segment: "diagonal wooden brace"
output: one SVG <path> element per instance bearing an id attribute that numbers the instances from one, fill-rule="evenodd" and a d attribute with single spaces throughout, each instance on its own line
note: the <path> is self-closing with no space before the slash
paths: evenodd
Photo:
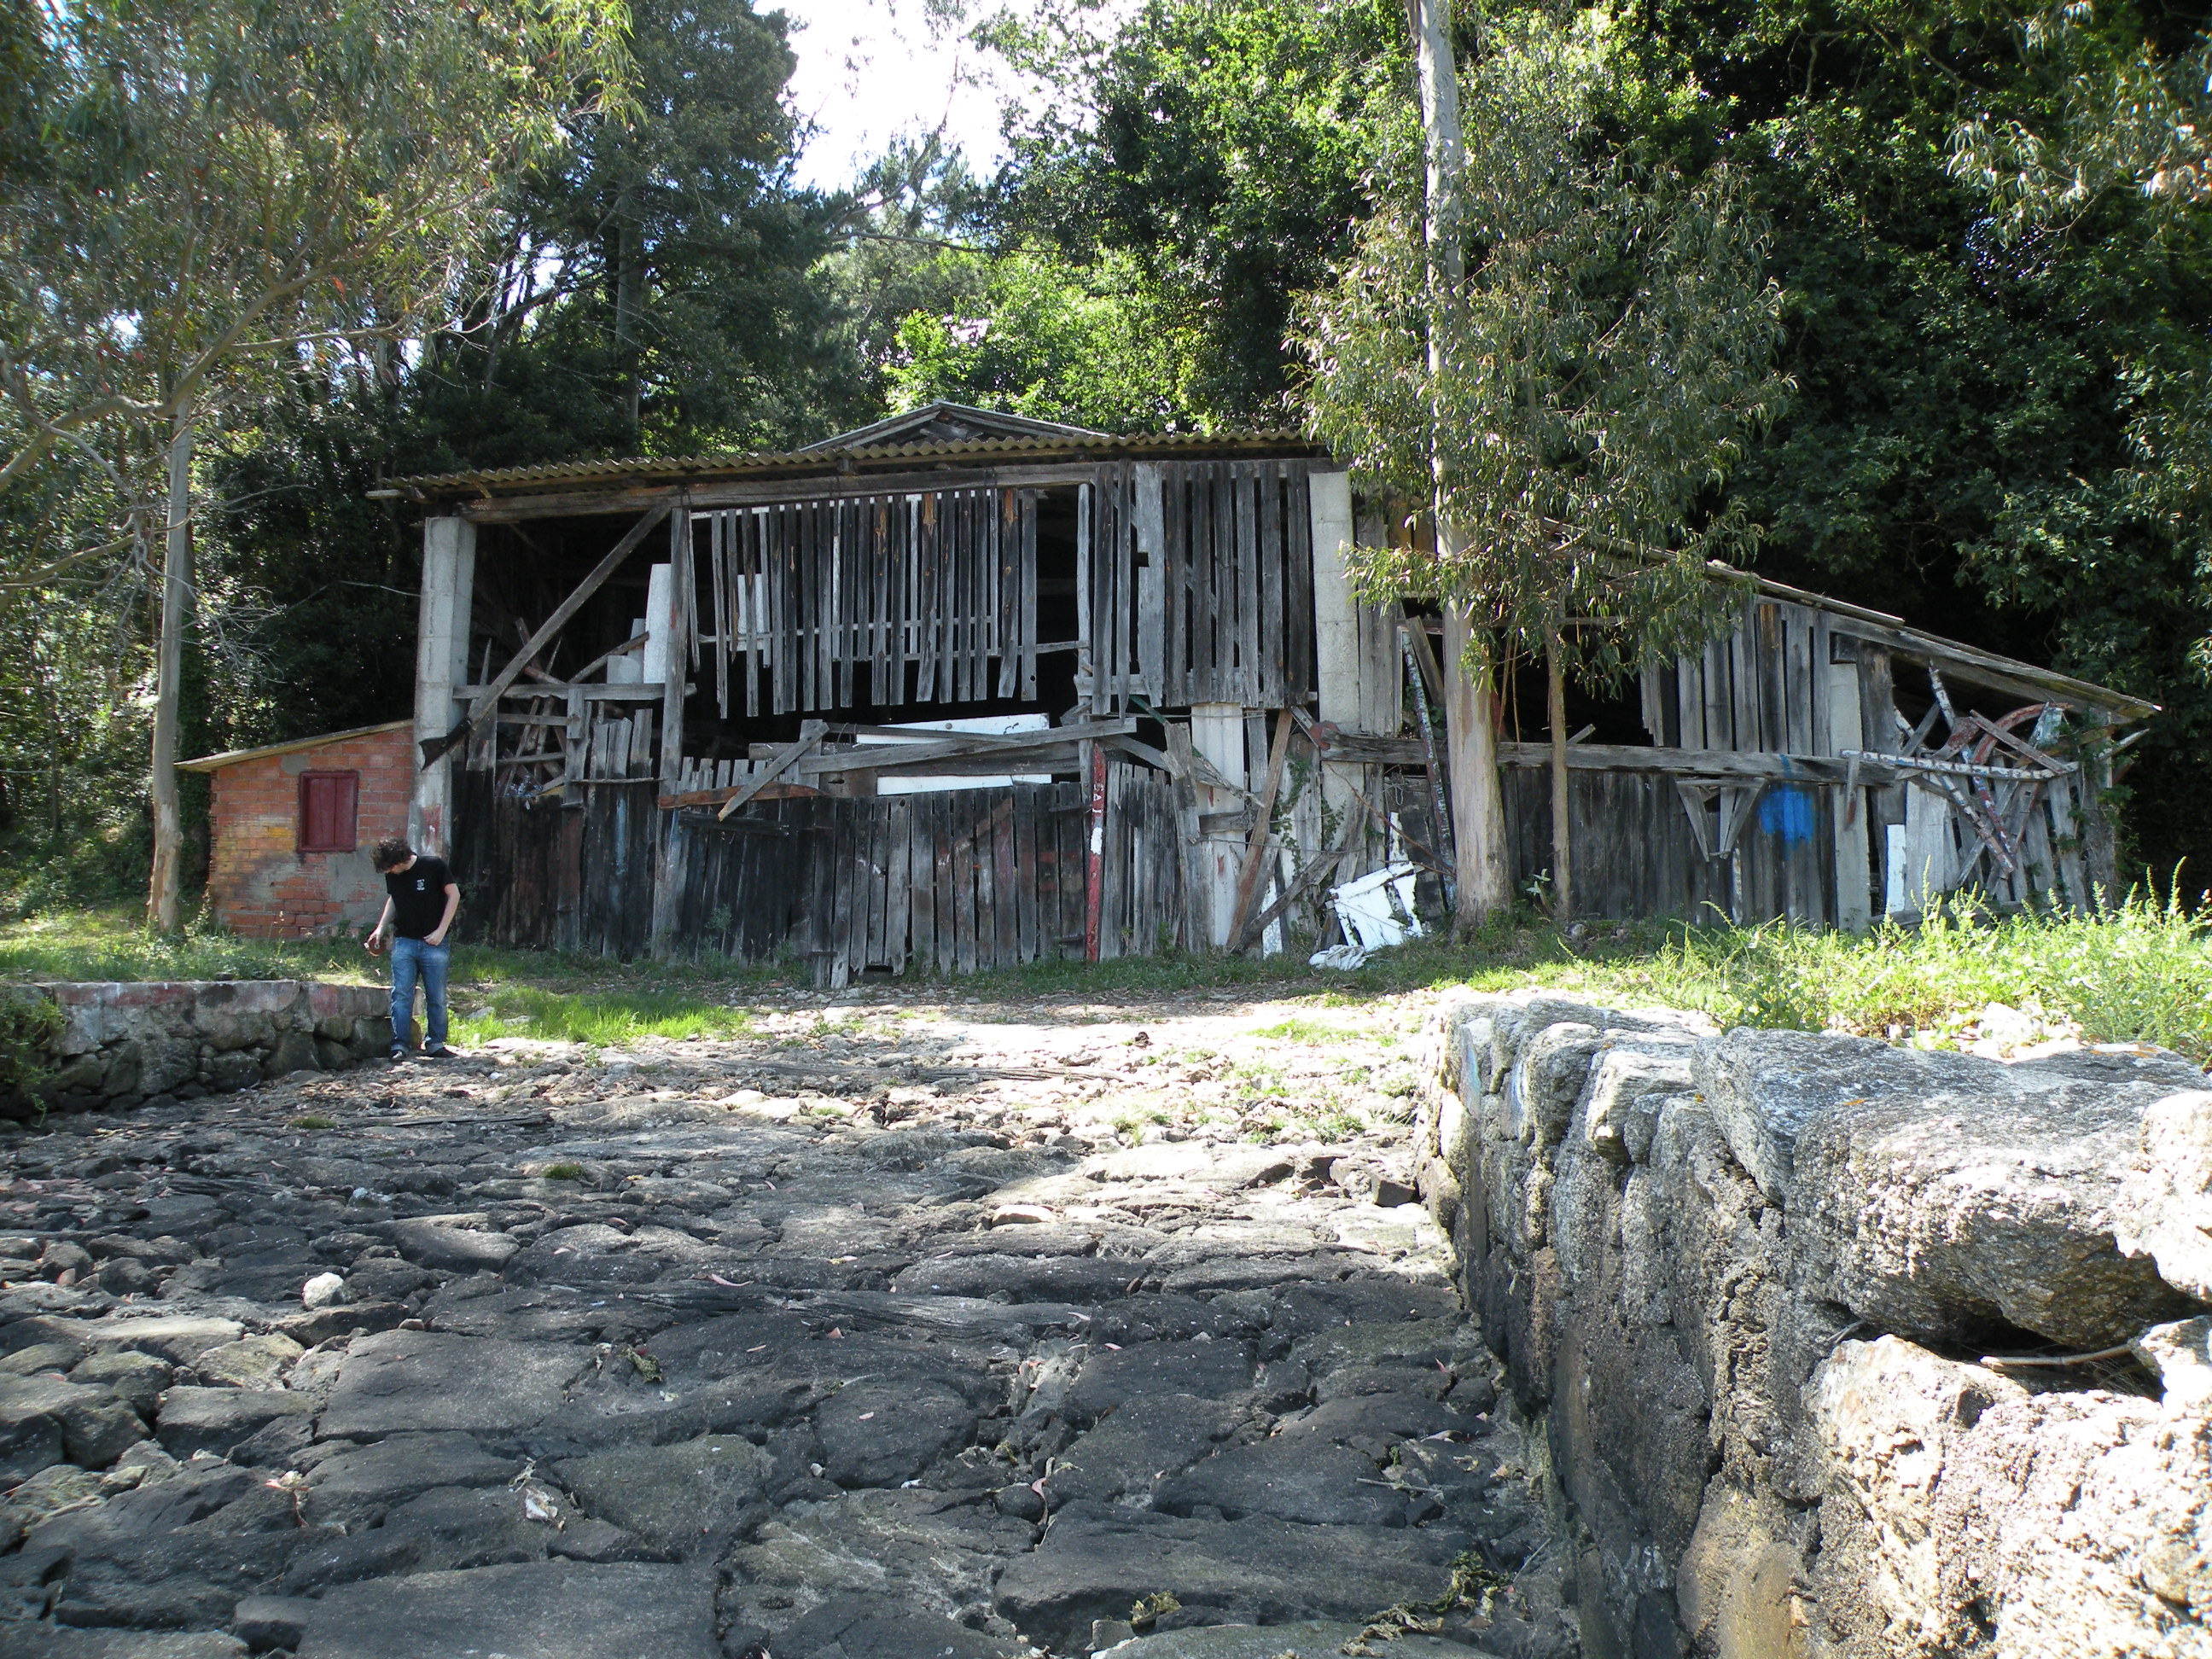
<path id="1" fill-rule="evenodd" d="M 495 679 L 472 702 L 462 721 L 443 737 L 422 740 L 422 767 L 426 769 L 447 752 L 465 741 L 468 732 L 497 706 L 501 695 L 518 680 L 548 644 L 653 528 L 668 516 L 673 503 L 663 502 L 651 508 L 623 538 L 530 638 Z M 680 673 L 682 669 L 672 666 L 672 672 Z"/>

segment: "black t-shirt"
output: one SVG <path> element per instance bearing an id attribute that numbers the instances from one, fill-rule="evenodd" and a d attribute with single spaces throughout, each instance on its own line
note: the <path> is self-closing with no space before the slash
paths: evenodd
<path id="1" fill-rule="evenodd" d="M 422 939 L 435 930 L 445 915 L 446 888 L 452 880 L 446 863 L 437 857 L 417 855 L 408 868 L 386 873 L 385 878 L 393 908 L 393 930 L 397 936 Z"/>

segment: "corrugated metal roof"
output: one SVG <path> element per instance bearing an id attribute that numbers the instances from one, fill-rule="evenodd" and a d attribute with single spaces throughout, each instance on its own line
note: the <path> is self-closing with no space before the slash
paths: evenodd
<path id="1" fill-rule="evenodd" d="M 1000 437 L 952 442 L 876 445 L 763 453 L 726 453 L 693 457 L 640 457 L 411 477 L 396 480 L 389 491 L 420 500 L 506 494 L 556 487 L 670 485 L 775 474 L 819 476 L 917 462 L 964 461 L 978 465 L 997 461 L 1188 456 L 1206 452 L 1325 453 L 1322 445 L 1301 432 L 1278 430 L 1234 434 L 1180 434 L 1074 439 L 1061 436 Z"/>

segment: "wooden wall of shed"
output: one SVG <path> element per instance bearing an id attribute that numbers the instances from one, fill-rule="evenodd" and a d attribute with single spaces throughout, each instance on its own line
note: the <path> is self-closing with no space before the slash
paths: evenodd
<path id="1" fill-rule="evenodd" d="M 1747 924 L 1783 918 L 1813 926 L 1834 922 L 1833 791 L 1786 785 L 1767 788 L 1755 805 L 1731 855 L 1707 859 L 1699 848 L 1674 776 L 1654 772 L 1578 769 L 1569 774 L 1577 915 L 1609 920 L 1668 917 L 1704 923 L 1729 920 Z M 1507 814 L 1517 889 L 1551 868 L 1553 840 L 1549 773 L 1540 768 L 1510 768 L 1505 773 Z"/>
<path id="2" fill-rule="evenodd" d="M 823 797 L 758 802 L 728 822 L 694 808 L 675 813 L 676 954 L 717 954 L 754 963 L 791 958 L 825 985 L 842 985 L 867 971 L 963 973 L 1085 955 L 1089 833 L 1087 792 L 1073 783 L 857 799 Z M 492 794 L 485 773 L 468 773 L 456 851 L 457 876 L 467 896 L 462 937 L 517 948 L 568 949 L 630 958 L 646 951 L 657 878 L 653 827 L 670 817 L 654 808 L 651 784 L 595 786 L 580 808 Z M 1108 809 L 1102 863 L 1101 957 L 1152 954 L 1175 938 L 1182 907 L 1173 805 L 1167 779 L 1148 769 L 1116 763 L 1108 768 Z"/>

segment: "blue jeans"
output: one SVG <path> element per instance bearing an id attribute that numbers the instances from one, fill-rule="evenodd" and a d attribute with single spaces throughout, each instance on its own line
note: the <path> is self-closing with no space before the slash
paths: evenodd
<path id="1" fill-rule="evenodd" d="M 416 939 L 395 936 L 391 944 L 392 978 L 390 1012 L 395 1047 L 410 1048 L 410 1032 L 416 981 L 420 976 L 426 1011 L 427 1047 L 434 1048 L 445 1047 L 447 1035 L 447 985 L 450 949 Z"/>

